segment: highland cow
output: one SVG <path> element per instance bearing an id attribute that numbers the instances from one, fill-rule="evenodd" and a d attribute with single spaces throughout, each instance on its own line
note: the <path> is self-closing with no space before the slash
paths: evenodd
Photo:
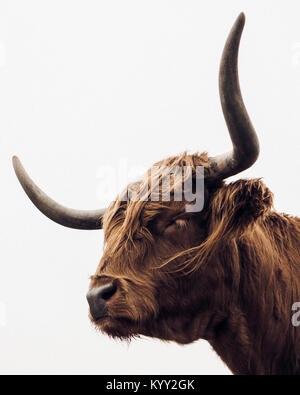
<path id="1" fill-rule="evenodd" d="M 226 184 L 224 180 L 249 168 L 256 161 L 259 151 L 258 139 L 248 115 L 240 92 L 237 67 L 239 43 L 246 17 L 241 13 L 231 30 L 222 55 L 219 82 L 221 103 L 234 150 L 221 156 L 211 157 L 205 153 L 183 154 L 155 163 L 155 169 L 189 168 L 188 177 L 196 183 L 198 166 L 204 169 L 203 209 L 197 212 L 186 210 L 187 201 L 174 199 L 176 188 L 184 182 L 182 175 L 174 174 L 170 179 L 170 200 L 163 200 L 163 173 L 158 174 L 158 199 L 148 199 L 153 189 L 150 178 L 150 171 L 136 183 L 129 186 L 108 208 L 95 211 L 82 211 L 65 208 L 51 199 L 34 184 L 25 171 L 18 159 L 14 158 L 15 171 L 25 191 L 38 209 L 53 220 L 64 226 L 80 229 L 104 229 L 105 245 L 103 256 L 95 274 L 91 278 L 90 288 L 87 297 L 90 308 L 90 318 L 97 328 L 114 338 L 129 339 L 141 335 L 186 344 L 205 338 L 234 374 L 300 374 L 300 330 L 291 324 L 292 305 L 300 299 L 300 219 L 276 212 L 273 208 L 273 195 L 260 179 L 243 179 Z M 133 199 L 130 191 L 144 192 L 146 199 Z"/>

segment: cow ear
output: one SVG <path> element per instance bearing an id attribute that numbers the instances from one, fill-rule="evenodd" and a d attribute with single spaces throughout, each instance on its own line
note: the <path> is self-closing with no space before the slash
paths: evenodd
<path id="1" fill-rule="evenodd" d="M 223 224 L 227 231 L 233 231 L 232 235 L 243 230 L 248 226 L 253 223 L 259 218 L 264 216 L 272 209 L 273 203 L 273 194 L 260 179 L 253 179 L 249 180 L 241 180 L 225 185 L 216 192 L 211 205 L 212 225 Z"/>
<path id="2" fill-rule="evenodd" d="M 234 187 L 235 191 L 233 194 L 233 202 L 235 206 L 235 210 L 236 214 L 242 217 L 251 222 L 264 215 L 272 209 L 273 205 L 273 195 L 271 191 L 265 185 L 260 179 L 253 179 L 251 180 L 240 180 L 235 183 Z"/>

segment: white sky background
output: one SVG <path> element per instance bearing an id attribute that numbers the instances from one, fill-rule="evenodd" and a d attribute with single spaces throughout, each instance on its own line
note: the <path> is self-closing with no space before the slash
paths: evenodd
<path id="1" fill-rule="evenodd" d="M 202 1 L 198 0 L 46 1 L 6 1 L 0 0 L 0 173 L 1 177 L 0 246 L 0 373 L 11 373 L 186 374 L 229 374 L 229 371 L 204 340 L 185 347 L 147 339 L 135 341 L 129 345 L 114 341 L 94 331 L 87 317 L 88 309 L 85 297 L 90 275 L 94 273 L 101 256 L 103 235 L 101 231 L 76 231 L 59 226 L 46 218 L 33 206 L 18 183 L 11 165 L 11 155 L 17 154 L 32 177 L 48 194 L 63 204 L 76 208 L 97 208 L 107 203 L 127 183 L 120 179 L 116 180 L 114 190 L 108 191 L 103 179 L 110 180 L 125 162 L 130 172 L 168 156 L 187 150 L 218 154 L 231 148 L 218 97 L 218 70 L 220 57 L 228 32 L 240 12 L 245 11 L 247 19 L 240 52 L 240 78 L 244 98 L 261 142 L 261 154 L 258 162 L 242 177 L 262 177 L 274 193 L 276 209 L 300 216 L 300 180 L 298 176 L 300 165 L 300 50 L 299 1 L 253 0 Z"/>

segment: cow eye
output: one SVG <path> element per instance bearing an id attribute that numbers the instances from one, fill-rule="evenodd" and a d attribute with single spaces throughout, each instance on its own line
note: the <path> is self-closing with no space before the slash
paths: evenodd
<path id="1" fill-rule="evenodd" d="M 175 219 L 166 226 L 165 231 L 174 229 L 182 229 L 186 227 L 187 221 L 183 219 Z"/>

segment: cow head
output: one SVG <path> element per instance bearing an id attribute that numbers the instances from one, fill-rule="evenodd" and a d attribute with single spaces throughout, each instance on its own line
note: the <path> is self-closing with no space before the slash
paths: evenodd
<path id="1" fill-rule="evenodd" d="M 256 161 L 259 151 L 258 140 L 244 105 L 239 86 L 237 65 L 239 44 L 246 17 L 241 13 L 231 30 L 224 49 L 220 69 L 219 82 L 221 103 L 233 146 L 232 152 L 210 158 L 206 153 L 190 155 L 185 154 L 160 161 L 136 183 L 128 186 L 107 209 L 92 211 L 73 210 L 62 206 L 47 196 L 29 177 L 17 157 L 13 159 L 15 171 L 26 193 L 39 210 L 55 222 L 68 227 L 80 229 L 104 229 L 105 245 L 103 256 L 95 274 L 91 278 L 90 289 L 87 296 L 90 307 L 90 317 L 97 328 L 114 337 L 123 338 L 145 335 L 186 344 L 200 337 L 210 339 L 224 320 L 224 312 L 230 296 L 226 290 L 232 289 L 237 281 L 230 268 L 225 269 L 221 264 L 229 253 L 226 249 L 234 235 L 243 231 L 269 208 L 273 197 L 259 180 L 241 181 L 226 185 L 223 180 L 248 168 Z M 178 185 L 182 186 L 186 178 L 191 180 L 192 190 L 199 177 L 205 180 L 201 191 L 203 202 L 200 210 L 187 210 L 188 200 L 174 198 Z M 169 191 L 170 199 L 163 199 L 165 169 L 189 169 L 185 176 L 180 172 L 170 177 Z M 154 188 L 151 177 L 154 171 L 158 187 L 155 199 L 151 199 Z M 234 264 L 234 245 L 230 252 L 229 266 Z M 198 168 L 204 169 L 200 176 L 197 172 Z"/>

